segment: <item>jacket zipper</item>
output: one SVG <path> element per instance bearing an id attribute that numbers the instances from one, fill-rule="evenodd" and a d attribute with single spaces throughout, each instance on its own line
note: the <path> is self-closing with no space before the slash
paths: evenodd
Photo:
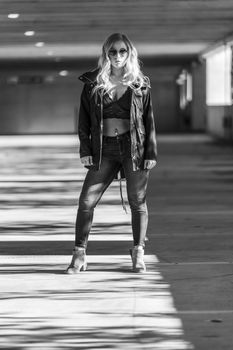
<path id="1" fill-rule="evenodd" d="M 136 171 L 136 166 L 134 162 L 134 157 L 135 157 L 134 153 L 134 149 L 132 140 L 133 140 L 132 130 L 134 121 L 133 116 L 133 112 L 132 110 L 134 106 L 133 102 L 134 100 L 134 90 L 132 89 L 131 99 L 130 112 L 130 126 L 131 142 L 131 155 L 133 170 Z"/>

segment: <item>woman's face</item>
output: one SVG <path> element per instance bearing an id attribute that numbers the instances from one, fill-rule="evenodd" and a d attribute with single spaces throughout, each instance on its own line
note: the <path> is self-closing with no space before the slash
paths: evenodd
<path id="1" fill-rule="evenodd" d="M 122 41 L 117 41 L 119 42 L 115 42 L 111 47 L 108 53 L 109 58 L 113 67 L 118 69 L 123 68 L 125 64 L 128 57 L 128 50 L 126 44 Z"/>

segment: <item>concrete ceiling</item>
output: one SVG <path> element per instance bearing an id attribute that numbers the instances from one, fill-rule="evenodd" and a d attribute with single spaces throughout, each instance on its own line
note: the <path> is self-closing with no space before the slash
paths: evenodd
<path id="1" fill-rule="evenodd" d="M 95 57 L 99 55 L 101 44 L 108 35 L 114 32 L 125 32 L 135 44 L 141 56 L 168 56 L 181 55 L 194 56 L 211 45 L 233 33 L 233 0 L 108 0 L 0 0 L 0 60 L 39 59 L 75 59 L 83 57 Z M 9 19 L 8 14 L 19 14 L 19 18 Z M 25 36 L 25 31 L 35 31 L 34 36 Z M 34 45 L 39 42 L 45 43 L 41 48 Z"/>

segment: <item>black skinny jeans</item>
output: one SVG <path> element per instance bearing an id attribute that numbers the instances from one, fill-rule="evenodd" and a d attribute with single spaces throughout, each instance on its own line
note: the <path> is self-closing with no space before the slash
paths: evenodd
<path id="1" fill-rule="evenodd" d="M 105 191 L 114 179 L 117 173 L 122 166 L 124 170 L 126 179 L 127 194 L 131 212 L 132 227 L 133 235 L 134 245 L 140 245 L 144 246 L 145 239 L 148 221 L 148 214 L 146 200 L 146 191 L 149 174 L 149 170 L 141 170 L 133 171 L 132 167 L 130 135 L 129 132 L 115 137 L 103 137 L 103 153 L 101 165 L 98 171 L 91 169 L 88 170 L 85 178 L 80 196 L 75 228 L 75 246 L 87 248 L 88 239 L 89 233 L 92 225 L 94 209 Z"/>

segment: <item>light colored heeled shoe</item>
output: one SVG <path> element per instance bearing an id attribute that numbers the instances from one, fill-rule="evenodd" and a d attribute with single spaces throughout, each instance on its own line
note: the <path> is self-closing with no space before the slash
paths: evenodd
<path id="1" fill-rule="evenodd" d="M 86 271 L 87 267 L 87 261 L 85 248 L 77 247 L 75 247 L 73 251 L 73 255 L 72 260 L 69 266 L 66 270 L 65 273 L 68 274 L 76 274 L 82 271 Z"/>
<path id="2" fill-rule="evenodd" d="M 143 259 L 144 255 L 144 250 L 142 246 L 134 246 L 134 247 L 130 249 L 130 253 L 133 265 L 132 270 L 133 268 L 133 272 L 146 272 L 146 266 Z"/>

